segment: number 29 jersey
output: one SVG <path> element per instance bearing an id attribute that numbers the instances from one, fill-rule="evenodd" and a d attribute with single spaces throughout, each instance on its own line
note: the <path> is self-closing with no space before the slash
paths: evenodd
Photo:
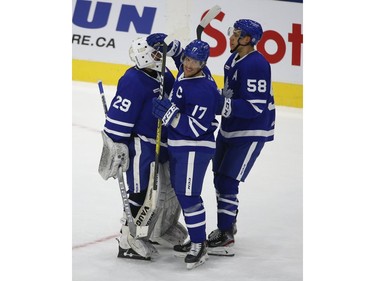
<path id="1" fill-rule="evenodd" d="M 159 96 L 160 88 L 160 77 L 154 77 L 143 70 L 136 67 L 130 67 L 118 81 L 116 94 L 111 103 L 107 116 L 104 128 L 105 133 L 114 141 L 128 144 L 131 137 L 138 136 L 143 140 L 155 144 L 155 140 L 157 127 L 157 119 L 152 114 L 152 99 Z M 174 78 L 171 72 L 167 68 L 164 79 L 164 92 L 169 94 L 172 89 Z M 162 141 L 166 143 L 166 129 L 162 130 Z"/>

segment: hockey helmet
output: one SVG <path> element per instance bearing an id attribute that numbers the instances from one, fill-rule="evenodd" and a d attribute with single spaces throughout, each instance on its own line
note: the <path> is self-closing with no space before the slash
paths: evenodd
<path id="1" fill-rule="evenodd" d="M 263 32 L 261 24 L 255 21 L 248 19 L 240 19 L 234 23 L 234 28 L 241 31 L 241 33 L 240 37 L 249 36 L 251 37 L 251 42 L 249 43 L 253 46 L 257 44 L 260 39 L 261 39 Z"/>
<path id="2" fill-rule="evenodd" d="M 186 57 L 188 57 L 203 63 L 204 65 L 208 59 L 210 51 L 210 47 L 209 44 L 203 41 L 199 40 L 196 39 L 187 45 L 184 51 L 182 58 L 183 59 Z"/>
<path id="3" fill-rule="evenodd" d="M 129 55 L 132 61 L 136 64 L 138 68 L 149 68 L 161 72 L 162 64 L 162 55 L 159 51 L 148 45 L 146 37 L 142 37 L 132 41 L 131 46 L 129 50 Z"/>

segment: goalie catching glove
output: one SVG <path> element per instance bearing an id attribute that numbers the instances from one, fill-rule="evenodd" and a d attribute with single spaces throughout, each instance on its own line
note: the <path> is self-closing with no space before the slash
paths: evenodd
<path id="1" fill-rule="evenodd" d="M 107 136 L 107 134 L 102 130 L 103 145 L 102 154 L 100 160 L 99 167 L 98 171 L 104 180 L 106 180 L 111 177 L 116 178 L 118 169 L 120 165 L 123 167 L 123 171 L 127 170 L 129 166 L 129 155 L 128 148 L 125 144 L 113 142 L 113 140 Z"/>
<path id="2" fill-rule="evenodd" d="M 178 121 L 178 116 L 179 108 L 168 99 L 164 98 L 163 99 L 153 98 L 153 106 L 152 113 L 156 118 L 161 119 L 163 125 L 166 126 L 178 124 L 175 122 Z M 171 123 L 174 121 L 174 124 Z"/>
<path id="3" fill-rule="evenodd" d="M 166 34 L 162 33 L 156 33 L 149 35 L 146 39 L 148 45 L 161 52 L 162 52 L 162 46 L 165 42 L 164 41 L 167 36 Z M 174 57 L 179 55 L 182 51 L 181 45 L 180 41 L 177 40 L 173 40 L 167 47 L 167 53 L 166 55 L 173 58 Z"/>

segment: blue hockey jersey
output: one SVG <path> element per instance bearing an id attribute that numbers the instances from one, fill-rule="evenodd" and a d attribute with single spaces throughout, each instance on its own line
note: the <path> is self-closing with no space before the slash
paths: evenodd
<path id="1" fill-rule="evenodd" d="M 168 126 L 168 149 L 171 151 L 202 151 L 213 152 L 215 149 L 215 143 L 214 132 L 218 127 L 218 122 L 215 118 L 215 109 L 217 105 L 219 96 L 219 91 L 214 81 L 208 68 L 204 67 L 203 72 L 203 76 L 185 78 L 182 66 L 177 76 L 170 99 L 179 108 L 180 118 L 176 128 Z"/>
<path id="2" fill-rule="evenodd" d="M 275 115 L 275 108 L 271 82 L 271 68 L 269 63 L 259 51 L 254 51 L 236 61 L 237 52 L 233 53 L 224 65 L 224 86 L 223 93 L 226 97 L 231 98 L 231 102 L 232 112 L 229 118 L 222 117 L 220 130 L 220 134 L 224 137 L 227 142 L 272 141 L 274 137 Z"/>
<path id="3" fill-rule="evenodd" d="M 130 67 L 118 81 L 116 94 L 112 101 L 108 111 L 104 129 L 106 133 L 113 141 L 124 143 L 128 145 L 129 141 L 132 136 L 139 136 L 142 140 L 155 143 L 156 132 L 157 128 L 157 119 L 152 114 L 152 99 L 159 96 L 160 88 L 160 78 L 153 77 L 144 71 L 135 67 Z M 165 81 L 164 89 L 165 93 L 170 94 L 174 81 L 172 73 L 167 69 L 165 74 L 164 83 Z M 166 130 L 162 129 L 162 142 L 166 142 Z"/>

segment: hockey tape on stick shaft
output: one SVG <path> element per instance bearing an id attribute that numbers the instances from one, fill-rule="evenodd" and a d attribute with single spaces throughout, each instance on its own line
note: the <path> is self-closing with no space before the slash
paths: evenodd
<path id="1" fill-rule="evenodd" d="M 199 25 L 197 26 L 196 31 L 197 39 L 200 40 L 201 40 L 201 36 L 204 29 L 211 21 L 213 19 L 221 12 L 221 7 L 217 5 L 215 5 L 210 9 L 202 19 Z"/>
<path id="2" fill-rule="evenodd" d="M 134 222 L 134 220 L 132 216 L 129 201 L 127 195 L 124 178 L 123 173 L 122 166 L 121 167 L 120 165 L 117 173 L 120 190 L 123 201 L 123 203 L 124 211 L 127 217 L 127 220 L 130 234 L 134 237 L 136 236 L 136 226 Z"/>
<path id="3" fill-rule="evenodd" d="M 105 114 L 106 115 L 107 115 L 108 109 L 106 101 L 104 94 L 104 92 L 102 82 L 100 79 L 98 82 L 99 91 L 101 96 L 103 107 Z"/>
<path id="4" fill-rule="evenodd" d="M 130 233 L 134 238 L 136 235 L 136 227 L 131 213 L 129 201 L 127 195 L 124 178 L 123 175 L 123 171 L 121 166 L 119 166 L 119 168 L 117 172 L 117 176 L 120 189 L 120 191 L 123 203 L 123 208 L 126 215 Z M 108 110 L 106 101 L 103 88 L 102 82 L 100 79 L 98 82 L 99 91 L 101 96 L 101 98 L 105 115 L 107 115 Z"/>

